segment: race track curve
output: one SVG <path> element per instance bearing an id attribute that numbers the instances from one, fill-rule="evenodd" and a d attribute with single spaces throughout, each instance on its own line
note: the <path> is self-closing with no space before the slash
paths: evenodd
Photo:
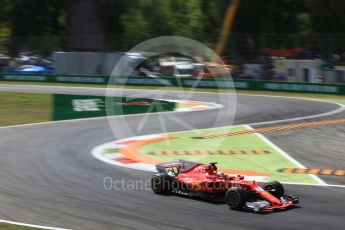
<path id="1" fill-rule="evenodd" d="M 225 204 L 215 204 L 202 201 L 174 196 L 158 196 L 147 190 L 124 191 L 106 190 L 103 185 L 104 177 L 110 177 L 115 180 L 129 180 L 140 181 L 149 179 L 150 173 L 115 167 L 97 160 L 89 153 L 96 146 L 115 139 L 105 118 L 96 119 L 54 123 L 37 125 L 0 128 L 0 219 L 4 219 L 34 224 L 72 229 L 226 229 L 246 230 L 251 229 L 303 229 L 307 228 L 320 229 L 339 229 L 345 226 L 345 188 L 333 187 L 321 187 L 294 185 L 285 185 L 288 191 L 299 196 L 301 201 L 300 207 L 292 210 L 264 215 L 229 210 Z M 345 129 L 344 125 L 329 127 L 319 127 L 264 135 L 307 167 L 315 167 L 344 168 L 345 157 L 344 146 Z M 324 113 L 336 110 L 339 106 L 329 103 L 288 98 L 239 95 L 235 124 L 243 124 L 286 119 Z M 178 117 L 198 128 L 208 128 L 213 126 L 214 113 L 219 112 L 225 123 L 229 122 L 226 113 L 211 110 L 164 115 Z M 0 86 L 0 91 L 46 92 L 100 95 L 104 94 L 103 89 L 70 89 L 59 87 Z M 156 114 L 149 117 L 150 126 L 145 126 L 142 134 L 158 133 L 159 131 Z M 194 93 L 192 100 L 219 102 L 218 94 Z M 323 177 L 325 182 L 333 184 L 345 184 L 345 177 L 331 178 Z M 134 128 L 144 115 L 138 115 L 125 118 Z M 187 129 L 181 125 L 167 123 L 167 131 L 177 131 Z M 337 119 L 344 118 L 345 112 L 339 113 L 318 119 Z M 167 97 L 176 99 L 178 92 L 170 92 Z M 128 95 L 144 92 L 132 90 L 124 93 Z"/>

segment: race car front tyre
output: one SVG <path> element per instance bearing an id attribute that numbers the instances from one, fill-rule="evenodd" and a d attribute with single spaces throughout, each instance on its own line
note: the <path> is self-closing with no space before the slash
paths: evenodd
<path id="1" fill-rule="evenodd" d="M 236 210 L 242 208 L 244 205 L 246 200 L 246 196 L 245 191 L 236 188 L 232 188 L 228 190 L 225 195 L 225 200 L 229 207 L 232 209 Z"/>
<path id="2" fill-rule="evenodd" d="M 156 194 L 166 194 L 170 192 L 171 188 L 171 180 L 169 176 L 164 174 L 156 174 L 151 177 L 151 187 L 152 191 Z"/>
<path id="3" fill-rule="evenodd" d="M 263 186 L 263 188 L 274 196 L 278 198 L 280 198 L 284 195 L 285 191 L 283 186 L 280 182 L 276 181 L 272 181 L 267 183 Z"/>

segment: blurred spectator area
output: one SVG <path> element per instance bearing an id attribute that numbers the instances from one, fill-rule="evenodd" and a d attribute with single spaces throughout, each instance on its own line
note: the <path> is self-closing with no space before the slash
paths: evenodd
<path id="1" fill-rule="evenodd" d="M 244 60 L 247 62 L 256 62 L 256 58 L 264 53 L 276 56 L 282 56 L 295 59 L 312 59 L 316 57 L 323 59 L 331 59 L 334 54 L 339 55 L 339 61 L 345 62 L 345 34 L 311 34 L 307 35 L 295 34 L 264 34 L 230 34 L 229 38 L 222 55 L 231 58 Z M 81 51 L 77 48 L 73 47 L 70 42 L 70 38 L 65 36 L 28 36 L 26 37 L 14 37 L 0 38 L 0 53 L 6 54 L 12 56 L 17 55 L 21 52 L 31 52 L 44 55 L 59 51 Z M 104 38 L 102 46 L 90 46 L 88 50 L 85 46 L 82 51 L 105 52 L 126 52 L 138 43 L 143 42 L 143 40 L 124 39 L 120 36 L 109 35 Z M 99 43 L 99 38 L 95 35 L 85 35 L 77 38 L 90 42 Z M 209 41 L 205 40 L 198 40 L 213 49 L 214 44 Z M 210 33 L 209 37 L 216 37 L 216 35 Z"/>
<path id="2" fill-rule="evenodd" d="M 263 34 L 230 34 L 228 41 L 222 54 L 223 61 L 230 66 L 234 78 L 246 78 L 272 80 L 284 80 L 317 82 L 321 81 L 330 82 L 345 82 L 345 61 L 345 34 Z M 122 36 L 105 35 L 102 46 L 90 46 L 89 51 L 85 46 L 82 52 L 71 45 L 69 36 L 38 36 L 16 37 L 0 37 L 0 65 L 1 71 L 10 65 L 18 65 L 16 61 L 21 53 L 30 53 L 53 62 L 48 65 L 52 65 L 55 73 L 70 74 L 98 74 L 105 75 L 110 74 L 119 58 L 136 44 L 143 40 L 124 40 Z M 213 49 L 214 44 L 201 38 L 201 42 Z M 94 36 L 89 37 L 85 35 L 84 40 L 97 42 Z M 208 37 L 218 37 L 213 34 Z"/>
<path id="3" fill-rule="evenodd" d="M 324 60 L 330 60 L 334 59 L 334 55 L 339 55 L 339 59 L 337 64 L 341 64 L 345 65 L 345 34 L 310 34 L 306 35 L 298 34 L 230 34 L 229 41 L 223 55 L 228 55 L 234 58 L 241 58 L 246 62 L 257 62 L 257 57 L 263 54 L 279 57 L 283 57 L 291 59 L 313 59 L 318 58 Z"/>

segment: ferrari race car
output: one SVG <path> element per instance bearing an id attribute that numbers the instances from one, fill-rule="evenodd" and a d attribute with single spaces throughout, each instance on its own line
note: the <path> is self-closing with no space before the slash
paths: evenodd
<path id="1" fill-rule="evenodd" d="M 277 181 L 268 182 L 261 187 L 257 182 L 245 180 L 244 176 L 239 175 L 235 176 L 227 175 L 221 172 L 218 172 L 217 167 L 215 162 L 210 163 L 209 165 L 179 160 L 171 162 L 157 164 L 156 168 L 158 172 L 151 177 L 151 188 L 155 194 L 162 194 L 173 193 L 213 200 L 221 200 L 226 202 L 230 208 L 237 210 L 242 208 L 251 210 L 255 212 L 259 212 L 288 209 L 295 206 L 298 202 L 300 198 L 292 196 L 285 195 L 283 185 Z"/>

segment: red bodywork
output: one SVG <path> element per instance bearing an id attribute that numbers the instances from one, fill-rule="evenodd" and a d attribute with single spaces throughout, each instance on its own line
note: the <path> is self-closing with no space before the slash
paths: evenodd
<path id="1" fill-rule="evenodd" d="M 266 211 L 278 209 L 285 209 L 294 206 L 296 202 L 286 199 L 278 198 L 262 188 L 257 182 L 245 180 L 244 176 L 239 175 L 235 176 L 228 175 L 218 172 L 216 165 L 208 165 L 196 163 L 187 166 L 183 165 L 185 162 L 170 162 L 157 165 L 158 170 L 163 167 L 169 175 L 173 177 L 173 182 L 182 185 L 186 190 L 201 193 L 217 195 L 223 195 L 229 188 L 240 188 L 249 193 L 258 200 L 265 200 L 270 204 L 260 208 L 260 210 L 266 210 Z M 192 161 L 187 163 L 193 163 Z"/>

